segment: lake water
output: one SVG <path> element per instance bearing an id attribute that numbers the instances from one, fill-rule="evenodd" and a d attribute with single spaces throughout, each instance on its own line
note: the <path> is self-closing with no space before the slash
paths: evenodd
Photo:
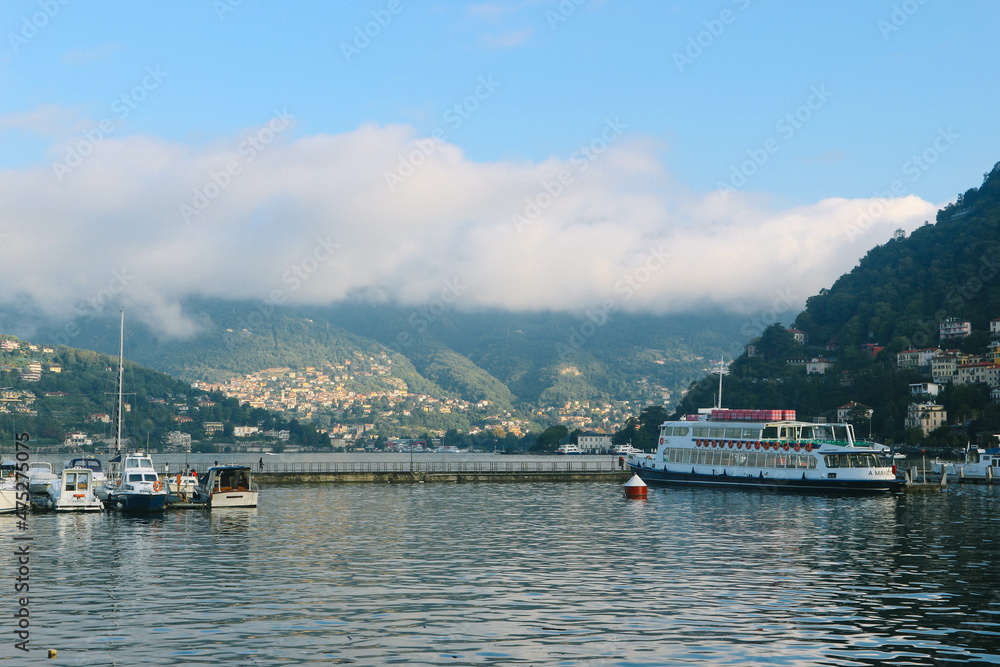
<path id="1" fill-rule="evenodd" d="M 229 511 L 179 510 L 153 516 L 31 514 L 31 653 L 14 650 L 16 556 L 4 548 L 0 664 L 23 665 L 532 665 L 920 665 L 1000 663 L 1000 598 L 997 505 L 999 489 L 955 486 L 940 494 L 858 497 L 783 495 L 759 491 L 651 488 L 646 501 L 625 501 L 615 483 L 541 484 L 312 485 L 262 488 L 258 509 Z M 0 538 L 14 545 L 16 518 L 0 516 Z"/>

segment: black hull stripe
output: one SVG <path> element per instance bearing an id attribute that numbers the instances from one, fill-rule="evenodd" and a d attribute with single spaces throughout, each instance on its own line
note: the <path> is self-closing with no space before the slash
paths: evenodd
<path id="1" fill-rule="evenodd" d="M 630 469 L 649 485 L 678 485 L 735 488 L 761 488 L 771 490 L 806 491 L 821 491 L 859 493 L 880 493 L 903 489 L 903 483 L 897 480 L 871 480 L 803 479 L 786 479 L 766 478 L 747 476 L 743 477 L 726 475 L 706 475 L 686 473 L 678 473 L 629 465 Z"/>

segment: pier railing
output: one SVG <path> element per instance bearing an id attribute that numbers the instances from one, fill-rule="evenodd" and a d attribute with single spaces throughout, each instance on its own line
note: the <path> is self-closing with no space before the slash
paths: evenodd
<path id="1" fill-rule="evenodd" d="M 299 462 L 271 464 L 267 463 L 261 468 L 253 466 L 254 472 L 271 473 L 462 473 L 606 473 L 620 471 L 617 461 L 499 461 L 477 462 L 418 461 L 412 463 L 404 461 L 382 462 L 373 461 L 353 462 Z"/>

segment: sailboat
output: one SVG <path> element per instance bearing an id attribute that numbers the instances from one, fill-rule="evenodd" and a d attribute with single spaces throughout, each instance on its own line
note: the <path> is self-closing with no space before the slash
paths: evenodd
<path id="1" fill-rule="evenodd" d="M 118 377 L 117 405 L 115 424 L 116 431 L 115 440 L 116 456 L 111 463 L 119 462 L 117 469 L 118 474 L 102 490 L 101 497 L 110 508 L 128 512 L 155 512 L 164 510 L 167 496 L 167 491 L 154 468 L 150 456 L 142 452 L 127 454 L 122 461 L 122 429 L 124 326 L 124 306 L 121 311 L 121 326 Z"/>

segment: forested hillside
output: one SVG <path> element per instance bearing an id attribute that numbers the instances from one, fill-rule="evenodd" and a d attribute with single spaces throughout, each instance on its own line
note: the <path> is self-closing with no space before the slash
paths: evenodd
<path id="1" fill-rule="evenodd" d="M 897 368 L 896 353 L 909 348 L 950 347 L 974 355 L 985 355 L 990 338 L 989 321 L 1000 316 L 1000 162 L 984 178 L 982 186 L 963 193 L 956 202 L 939 211 L 935 224 L 926 224 L 907 237 L 901 234 L 868 252 L 855 269 L 838 279 L 832 287 L 808 299 L 806 309 L 796 317 L 794 327 L 806 333 L 807 343 L 801 346 L 783 326 L 773 325 L 743 355 L 732 363 L 722 392 L 726 407 L 796 409 L 800 416 L 836 419 L 835 409 L 854 401 L 874 409 L 870 419 L 859 409 L 852 419 L 858 431 L 891 442 L 923 442 L 920 432 L 904 428 L 908 405 L 914 401 L 909 385 L 928 381 L 927 375 L 915 369 Z M 990 401 L 990 388 L 984 384 L 946 385 L 936 401 L 947 410 L 949 426 L 932 433 L 927 442 L 955 447 L 1000 432 L 1000 406 Z M 676 412 L 682 414 L 715 404 L 717 376 L 710 376 L 694 384 Z M 938 324 L 949 317 L 971 321 L 973 333 L 968 338 L 939 343 Z M 823 357 L 833 362 L 824 374 L 806 374 L 806 361 Z"/>

